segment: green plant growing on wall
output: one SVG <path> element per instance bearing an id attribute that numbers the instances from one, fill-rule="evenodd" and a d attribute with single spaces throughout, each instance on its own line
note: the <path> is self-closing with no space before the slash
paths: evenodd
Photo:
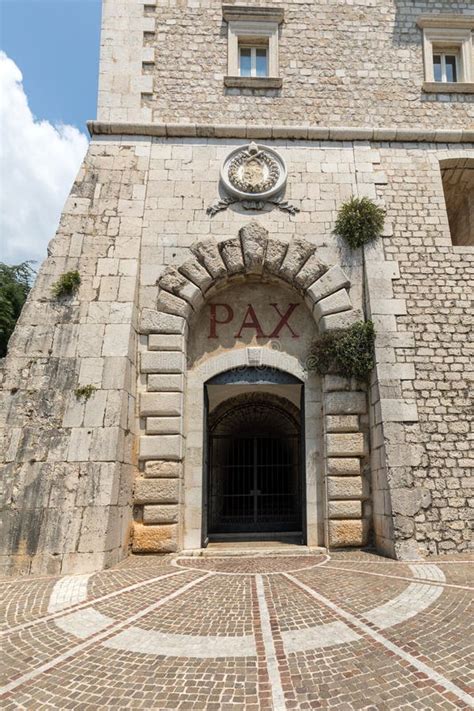
<path id="1" fill-rule="evenodd" d="M 78 271 L 70 271 L 61 275 L 59 279 L 52 285 L 52 291 L 55 298 L 59 298 L 74 294 L 79 288 L 81 281 L 80 275 Z"/>
<path id="2" fill-rule="evenodd" d="M 74 391 L 77 399 L 83 399 L 87 401 L 97 389 L 94 385 L 89 384 L 89 385 L 82 386 L 78 388 Z"/>
<path id="3" fill-rule="evenodd" d="M 367 379 L 375 363 L 374 345 L 375 339 L 375 332 L 373 324 L 370 320 L 366 322 L 361 321 L 354 324 L 349 328 L 325 332 L 321 334 L 313 341 L 307 360 L 307 370 L 316 370 L 320 375 L 335 374 L 349 378 L 353 377 L 362 380 Z"/>
<path id="4" fill-rule="evenodd" d="M 7 344 L 16 324 L 31 287 L 35 272 L 31 265 L 33 262 L 27 261 L 17 265 L 10 265 L 0 262 L 0 358 L 3 358 L 7 352 Z"/>
<path id="5" fill-rule="evenodd" d="M 334 230 L 335 234 L 339 236 L 353 249 L 376 240 L 381 236 L 384 227 L 385 211 L 376 205 L 373 201 L 366 197 L 360 198 L 353 197 L 340 207 L 336 221 Z"/>

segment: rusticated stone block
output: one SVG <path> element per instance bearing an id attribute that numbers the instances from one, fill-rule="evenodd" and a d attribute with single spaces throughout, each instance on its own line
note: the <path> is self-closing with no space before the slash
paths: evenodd
<path id="1" fill-rule="evenodd" d="M 366 401 L 366 395 L 364 392 L 356 391 L 354 392 L 332 392 L 324 394 L 324 407 L 326 415 L 335 414 L 347 415 L 352 414 L 365 414 L 367 406 Z"/>
<path id="2" fill-rule="evenodd" d="M 329 502 L 329 517 L 332 519 L 362 519 L 362 505 L 360 501 L 356 500 L 344 500 L 342 501 L 333 501 Z"/>
<path id="3" fill-rule="evenodd" d="M 306 240 L 299 238 L 295 238 L 289 245 L 283 262 L 280 269 L 280 276 L 291 283 L 301 268 L 308 259 L 315 251 L 315 247 Z"/>
<path id="4" fill-rule="evenodd" d="M 176 524 L 151 526 L 134 523 L 132 549 L 134 553 L 169 553 L 176 552 L 178 545 L 178 527 Z"/>
<path id="5" fill-rule="evenodd" d="M 212 276 L 215 279 L 223 278 L 227 275 L 227 271 L 225 265 L 219 252 L 217 242 L 213 239 L 210 238 L 205 240 L 201 240 L 190 247 L 190 249 L 199 261 Z"/>
<path id="6" fill-rule="evenodd" d="M 281 264 L 282 263 L 288 248 L 288 244 L 274 239 L 268 239 L 265 257 L 264 270 L 274 274 L 278 274 Z"/>
<path id="7" fill-rule="evenodd" d="M 179 272 L 181 273 L 200 288 L 200 290 L 204 293 L 213 281 L 211 276 L 205 268 L 195 259 L 190 259 L 179 267 Z"/>
<path id="8" fill-rule="evenodd" d="M 337 291 L 342 288 L 349 286 L 350 282 L 347 276 L 339 266 L 333 266 L 326 272 L 314 283 L 308 288 L 306 294 L 311 303 L 316 303 L 325 297 Z"/>
<path id="9" fill-rule="evenodd" d="M 241 241 L 246 271 L 249 273 L 262 273 L 268 236 L 267 230 L 253 220 L 251 223 L 242 227 L 239 233 Z"/>
<path id="10" fill-rule="evenodd" d="M 184 334 L 186 327 L 186 320 L 180 316 L 162 312 L 159 312 L 155 309 L 143 308 L 140 323 L 140 332 L 144 334 L 150 333 L 173 334 Z"/>
<path id="11" fill-rule="evenodd" d="M 340 312 L 346 311 L 352 308 L 352 304 L 346 289 L 341 289 L 324 298 L 315 304 L 313 311 L 314 317 L 318 321 L 324 316 L 326 316 Z"/>
<path id="12" fill-rule="evenodd" d="M 140 459 L 156 459 L 179 460 L 183 458 L 183 437 L 180 435 L 146 435 L 140 437 L 140 444 L 139 455 Z"/>
<path id="13" fill-rule="evenodd" d="M 146 432 L 150 434 L 183 434 L 183 423 L 182 418 L 178 416 L 179 417 L 146 417 Z"/>
<path id="14" fill-rule="evenodd" d="M 180 351 L 151 351 L 141 353 L 141 371 L 145 373 L 179 374 L 185 371 L 185 359 L 184 354 Z"/>
<path id="15" fill-rule="evenodd" d="M 330 500 L 337 499 L 361 499 L 363 496 L 363 486 L 361 477 L 356 476 L 336 477 L 329 476 L 328 479 L 328 497 Z"/>
<path id="16" fill-rule="evenodd" d="M 322 317 L 319 322 L 319 327 L 321 332 L 339 329 L 347 329 L 359 321 L 363 320 L 362 314 L 358 310 L 353 309 L 349 310 L 343 311 L 339 313 L 334 313 Z"/>
<path id="17" fill-rule="evenodd" d="M 157 309 L 158 311 L 181 317 L 187 320 L 192 313 L 192 309 L 188 302 L 181 298 L 167 291 L 160 290 L 157 300 Z"/>
<path id="18" fill-rule="evenodd" d="M 170 478 L 181 478 L 183 468 L 181 462 L 167 461 L 161 461 L 146 461 L 144 473 L 146 478 L 155 478 L 159 477 Z"/>
<path id="19" fill-rule="evenodd" d="M 360 476 L 360 459 L 356 458 L 327 458 L 327 471 L 329 475 L 338 476 Z"/>
<path id="20" fill-rule="evenodd" d="M 150 478 L 144 479 L 137 479 L 135 483 L 134 500 L 135 504 L 162 503 L 177 503 L 179 499 L 179 479 Z"/>
<path id="21" fill-rule="evenodd" d="M 140 416 L 161 416 L 176 417 L 182 415 L 183 398 L 181 393 L 142 393 L 140 399 Z"/>
<path id="22" fill-rule="evenodd" d="M 357 415 L 330 415 L 326 417 L 326 432 L 357 432 L 359 428 L 358 417 Z"/>
<path id="23" fill-rule="evenodd" d="M 147 389 L 151 392 L 182 392 L 184 389 L 184 376 L 181 374 L 149 374 L 147 381 Z"/>
<path id="24" fill-rule="evenodd" d="M 231 275 L 239 273 L 244 271 L 244 260 L 241 247 L 240 239 L 236 238 L 223 241 L 219 245 L 219 250 L 227 269 L 228 274 Z"/>
<path id="25" fill-rule="evenodd" d="M 159 504 L 157 505 L 145 505 L 143 511 L 143 522 L 146 524 L 161 524 L 178 523 L 178 506 L 174 504 Z"/>
<path id="26" fill-rule="evenodd" d="M 363 522 L 360 520 L 355 520 L 347 519 L 345 520 L 333 520 L 329 522 L 329 542 L 331 547 L 361 546 L 365 544 L 365 534 Z"/>
<path id="27" fill-rule="evenodd" d="M 335 434 L 336 433 L 326 435 L 326 443 L 327 453 L 329 457 L 352 457 L 363 456 L 365 452 L 364 443 L 364 437 L 362 433 L 351 433 Z"/>
<path id="28" fill-rule="evenodd" d="M 150 334 L 148 338 L 148 349 L 151 351 L 157 351 L 176 352 L 183 351 L 185 346 L 185 341 L 183 336 L 175 334 Z"/>
<path id="29" fill-rule="evenodd" d="M 313 254 L 305 263 L 297 274 L 294 280 L 295 284 L 301 289 L 305 289 L 319 279 L 328 269 L 326 265 L 321 261 L 317 254 Z"/>

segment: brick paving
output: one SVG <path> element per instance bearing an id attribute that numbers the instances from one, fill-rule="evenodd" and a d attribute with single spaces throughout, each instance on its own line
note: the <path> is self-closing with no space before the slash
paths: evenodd
<path id="1" fill-rule="evenodd" d="M 473 649 L 469 612 L 473 592 L 474 560 L 463 557 L 432 559 L 426 562 L 400 563 L 359 552 L 331 555 L 198 558 L 160 557 L 132 557 L 115 568 L 87 576 L 40 577 L 5 581 L 1 586 L 2 709 L 82 709 L 137 708 L 162 710 L 193 709 L 200 711 L 319 709 L 368 709 L 372 711 L 398 709 L 473 709 L 472 689 Z"/>

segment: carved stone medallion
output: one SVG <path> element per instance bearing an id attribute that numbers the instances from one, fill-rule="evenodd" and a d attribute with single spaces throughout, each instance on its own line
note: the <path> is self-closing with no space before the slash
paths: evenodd
<path id="1" fill-rule="evenodd" d="M 275 195 L 282 190 L 286 182 L 287 172 L 284 161 L 274 150 L 251 143 L 232 152 L 225 161 L 221 171 L 222 182 L 229 193 L 242 200 L 265 200 Z"/>

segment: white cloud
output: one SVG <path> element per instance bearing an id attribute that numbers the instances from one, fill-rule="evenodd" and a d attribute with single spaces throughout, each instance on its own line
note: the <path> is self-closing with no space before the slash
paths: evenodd
<path id="1" fill-rule="evenodd" d="M 0 260 L 11 264 L 30 259 L 41 261 L 45 258 L 47 244 L 56 231 L 61 211 L 88 145 L 87 137 L 71 125 L 53 125 L 47 121 L 38 121 L 30 110 L 22 83 L 22 74 L 18 67 L 5 53 L 0 51 L 0 158 L 1 164 L 0 183 Z"/>

